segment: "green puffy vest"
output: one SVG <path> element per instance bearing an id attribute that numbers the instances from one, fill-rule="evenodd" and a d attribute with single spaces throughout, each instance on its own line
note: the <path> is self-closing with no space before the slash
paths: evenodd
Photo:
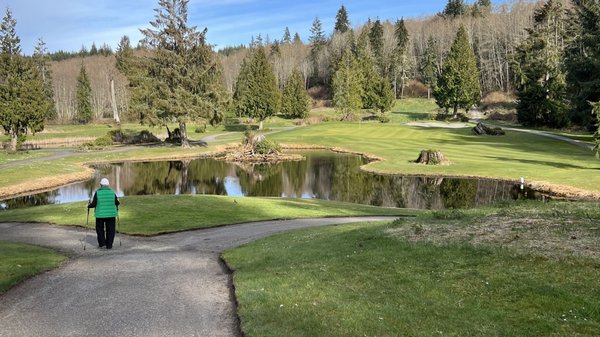
<path id="1" fill-rule="evenodd" d="M 117 216 L 117 209 L 115 203 L 115 199 L 116 195 L 110 188 L 106 186 L 102 186 L 96 192 L 97 201 L 95 209 L 95 218 L 109 218 Z"/>

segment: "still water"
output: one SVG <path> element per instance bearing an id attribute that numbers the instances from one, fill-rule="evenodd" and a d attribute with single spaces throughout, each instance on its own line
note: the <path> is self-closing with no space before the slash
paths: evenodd
<path id="1" fill-rule="evenodd" d="M 311 198 L 390 207 L 399 207 L 427 209 L 462 208 L 475 207 L 500 201 L 521 198 L 541 198 L 532 190 L 521 191 L 516 182 L 511 182 L 483 179 L 464 179 L 429 177 L 414 177 L 370 174 L 362 171 L 358 168 L 368 162 L 361 156 L 323 152 L 303 153 L 307 160 L 272 164 L 237 164 L 209 159 L 200 159 L 183 161 L 129 162 L 96 166 L 96 176 L 88 181 L 64 186 L 52 191 L 1 201 L 0 209 L 5 209 L 90 200 L 102 177 L 107 177 L 118 196 L 142 195 L 197 194 L 224 195 L 242 197 L 256 196 L 271 197 Z"/>

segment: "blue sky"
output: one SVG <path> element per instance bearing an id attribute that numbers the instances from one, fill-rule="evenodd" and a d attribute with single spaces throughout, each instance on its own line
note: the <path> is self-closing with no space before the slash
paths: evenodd
<path id="1" fill-rule="evenodd" d="M 323 30 L 328 34 L 332 31 L 337 11 L 342 3 L 347 8 L 352 25 L 363 24 L 369 17 L 392 21 L 402 17 L 409 18 L 420 17 L 435 14 L 443 9 L 448 0 L 393 1 L 341 0 L 308 1 L 280 0 L 257 1 L 253 0 L 189 0 L 189 23 L 201 29 L 208 27 L 207 40 L 218 49 L 228 45 L 248 44 L 252 36 L 269 35 L 271 40 L 280 39 L 287 25 L 292 34 L 297 31 L 305 42 L 308 38 L 310 26 L 316 16 L 323 22 Z M 128 35 L 135 44 L 141 37 L 138 29 L 148 27 L 154 16 L 154 10 L 158 5 L 158 0 L 0 0 L 3 17 L 6 7 L 10 8 L 17 23 L 17 33 L 21 39 L 21 45 L 25 54 L 31 54 L 38 38 L 42 38 L 50 51 L 64 50 L 69 51 L 77 51 L 84 45 L 89 48 L 94 41 L 99 46 L 106 43 L 115 49 L 121 36 Z"/>

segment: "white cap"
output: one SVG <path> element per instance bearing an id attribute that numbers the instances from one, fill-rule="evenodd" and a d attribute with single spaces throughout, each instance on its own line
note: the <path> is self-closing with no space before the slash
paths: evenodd
<path id="1" fill-rule="evenodd" d="M 103 186 L 108 186 L 109 184 L 109 180 L 106 178 L 102 178 L 100 182 L 100 185 Z"/>

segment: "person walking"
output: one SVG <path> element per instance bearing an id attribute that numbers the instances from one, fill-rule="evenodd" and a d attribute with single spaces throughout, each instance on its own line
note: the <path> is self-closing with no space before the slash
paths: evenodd
<path id="1" fill-rule="evenodd" d="M 100 248 L 106 246 L 107 249 L 112 249 L 115 233 L 115 220 L 118 213 L 118 207 L 120 203 L 114 191 L 109 188 L 109 182 L 107 178 L 102 178 L 100 182 L 100 187 L 94 194 L 92 201 L 88 205 L 88 213 L 90 208 L 95 208 L 96 228 L 98 244 Z"/>

